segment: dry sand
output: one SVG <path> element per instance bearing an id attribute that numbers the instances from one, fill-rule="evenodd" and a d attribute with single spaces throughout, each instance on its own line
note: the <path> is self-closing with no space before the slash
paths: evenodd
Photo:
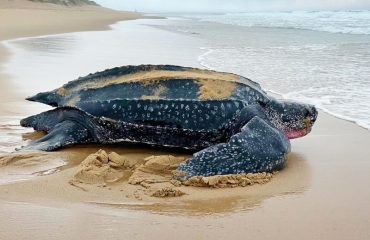
<path id="1" fill-rule="evenodd" d="M 29 180 L 0 185 L 0 239 L 26 239 L 30 237 L 37 239 L 171 239 L 221 239 L 229 238 L 282 239 L 370 239 L 370 189 L 369 185 L 370 155 L 370 131 L 321 112 L 311 135 L 292 142 L 292 150 L 285 169 L 275 174 L 268 183 L 244 187 L 218 188 L 185 186 L 171 179 L 173 166 L 187 157 L 189 153 L 177 153 L 147 148 L 108 146 L 92 146 L 76 147 L 53 153 L 32 152 L 24 155 L 0 156 L 0 172 L 25 172 L 24 178 Z M 1 1 L 0 8 L 10 8 L 6 10 L 0 9 L 0 35 L 2 39 L 78 30 L 105 29 L 107 24 L 121 19 L 118 13 L 102 12 L 84 15 L 84 10 L 54 10 L 64 7 L 42 5 L 39 9 L 29 9 L 32 4 L 22 5 Z M 73 27 L 60 22 L 60 18 L 53 18 L 54 14 L 66 16 L 63 21 L 73 21 Z M 0 81 L 2 100 L 11 87 L 5 91 L 6 81 Z M 207 179 L 199 182 L 216 185 L 223 182 Z M 0 61 L 5 61 L 6 54 L 0 46 Z M 97 152 L 102 147 L 106 152 L 87 157 Z M 4 16 L 12 23 L 12 27 L 4 23 Z M 93 21 L 90 16 L 103 16 Z M 26 21 L 36 15 L 38 20 Z M 34 138 L 34 135 L 24 135 L 24 138 Z M 231 175 L 228 180 L 238 179 Z M 151 157 L 159 154 L 166 157 Z M 0 76 L 0 80 L 4 80 L 5 76 Z M 32 24 L 23 28 L 24 24 Z"/>
<path id="2" fill-rule="evenodd" d="M 114 11 L 106 8 L 92 6 L 72 7 L 59 6 L 59 5 L 43 3 L 35 3 L 24 0 L 0 0 L 0 40 L 12 39 L 14 38 L 53 34 L 79 31 L 100 30 L 108 29 L 110 24 L 114 23 L 121 20 L 126 20 L 143 18 L 143 15 L 138 13 Z"/>

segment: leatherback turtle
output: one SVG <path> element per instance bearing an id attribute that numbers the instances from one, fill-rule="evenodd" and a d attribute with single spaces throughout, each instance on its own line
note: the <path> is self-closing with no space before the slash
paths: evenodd
<path id="1" fill-rule="evenodd" d="M 277 100 L 267 95 L 261 88 L 259 84 L 241 76 L 229 73 L 170 65 L 141 65 L 137 66 L 126 66 L 110 69 L 85 76 L 72 81 L 53 91 L 40 93 L 26 99 L 47 104 L 57 108 L 22 120 L 20 125 L 48 133 L 44 137 L 30 142 L 26 149 L 36 149 L 50 151 L 70 145 L 84 143 L 104 143 L 134 142 L 160 146 L 193 149 L 198 151 L 189 159 L 177 167 L 188 177 L 196 175 L 208 176 L 219 174 L 270 172 L 282 168 L 290 148 L 289 139 L 303 136 L 310 132 L 311 128 L 317 117 L 317 112 L 314 106 L 294 102 Z"/>

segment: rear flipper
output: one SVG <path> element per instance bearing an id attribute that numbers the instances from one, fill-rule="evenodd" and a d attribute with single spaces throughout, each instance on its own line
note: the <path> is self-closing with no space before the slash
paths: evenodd
<path id="1" fill-rule="evenodd" d="M 27 146 L 22 148 L 22 150 L 35 150 L 50 151 L 55 150 L 59 148 L 78 143 L 88 142 L 90 138 L 88 130 L 84 128 L 72 121 L 67 120 L 57 124 L 48 134 L 41 138 L 30 142 Z"/>
<path id="2" fill-rule="evenodd" d="M 192 158 L 179 165 L 178 170 L 184 174 L 184 179 L 194 176 L 206 176 L 232 174 L 266 172 L 270 172 L 281 169 L 284 165 L 287 153 L 290 151 L 290 142 L 279 129 L 274 128 L 259 117 L 254 117 L 242 128 L 240 132 L 232 136 L 227 143 L 223 143 L 212 146 L 194 154 Z"/>
<path id="3" fill-rule="evenodd" d="M 25 127 L 32 127 L 36 130 L 44 131 L 48 134 L 39 139 L 30 142 L 27 146 L 22 148 L 22 150 L 36 150 L 51 151 L 66 146 L 78 143 L 93 142 L 92 132 L 93 126 L 97 126 L 93 122 L 98 120 L 78 109 L 69 107 L 62 107 L 53 110 L 41 113 L 37 115 L 26 118 L 21 121 L 21 125 Z"/>

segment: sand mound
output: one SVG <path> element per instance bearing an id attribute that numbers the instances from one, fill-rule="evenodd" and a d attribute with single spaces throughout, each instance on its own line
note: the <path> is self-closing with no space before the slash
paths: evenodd
<path id="1" fill-rule="evenodd" d="M 116 182 L 122 179 L 127 173 L 131 172 L 130 168 L 134 166 L 136 163 L 128 159 L 113 152 L 108 154 L 103 150 L 99 150 L 97 153 L 89 155 L 79 166 L 79 170 L 77 172 L 74 176 L 73 181 L 90 184 L 109 183 Z"/>
<path id="2" fill-rule="evenodd" d="M 139 184 L 147 188 L 149 184 L 167 182 L 171 181 L 173 177 L 172 171 L 176 169 L 177 165 L 186 159 L 182 157 L 175 157 L 171 155 L 161 155 L 159 156 L 152 156 L 144 159 L 145 163 L 138 167 L 133 173 L 129 179 L 129 184 Z"/>
<path id="3" fill-rule="evenodd" d="M 144 195 L 151 197 L 159 197 L 163 198 L 172 197 L 179 197 L 185 194 L 187 186 L 217 188 L 243 187 L 256 184 L 262 184 L 266 183 L 272 178 L 273 174 L 269 173 L 243 174 L 226 175 L 205 177 L 201 176 L 196 176 L 184 181 L 176 180 L 177 171 L 176 171 L 178 164 L 186 160 L 185 157 L 177 157 L 170 155 L 151 156 L 141 160 L 134 160 L 124 156 L 119 155 L 113 152 L 108 153 L 103 150 L 90 155 L 79 165 L 78 170 L 70 182 L 72 185 L 83 188 L 75 183 L 90 184 L 107 184 L 122 181 L 122 186 L 127 183 L 131 185 L 140 185 L 135 189 L 140 191 L 135 191 L 134 197 L 141 200 Z"/>

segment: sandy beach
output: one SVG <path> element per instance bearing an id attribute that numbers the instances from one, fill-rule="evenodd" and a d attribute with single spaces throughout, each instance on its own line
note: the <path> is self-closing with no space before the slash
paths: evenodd
<path id="1" fill-rule="evenodd" d="M 131 146 L 78 146 L 51 153 L 32 152 L 30 153 L 0 154 L 0 214 L 5 217 L 0 220 L 0 239 L 26 239 L 30 236 L 39 239 L 158 239 L 223 239 L 227 238 L 282 239 L 370 239 L 369 203 L 370 193 L 368 171 L 370 167 L 370 131 L 350 122 L 339 119 L 321 111 L 311 134 L 306 137 L 292 141 L 292 149 L 285 169 L 277 173 L 268 181 L 242 187 L 238 186 L 222 188 L 183 186 L 166 179 L 172 160 L 188 158 L 190 153 Z M 118 12 L 97 7 L 64 7 L 53 5 L 31 3 L 20 1 L 0 3 L 0 40 L 78 31 L 107 30 L 112 23 L 123 20 L 137 19 L 144 16 L 136 13 Z M 11 77 L 1 73 L 2 66 L 11 56 L 8 49 L 0 45 L 0 84 L 1 92 L 0 117 L 14 114 L 9 104 L 17 101 L 17 109 L 31 106 L 19 102 L 24 96 L 16 96 Z M 154 161 L 151 169 L 144 169 L 144 173 L 150 172 L 149 178 L 156 176 L 153 183 L 130 184 L 128 180 L 137 167 L 152 160 L 153 155 L 168 156 L 169 161 Z M 110 158 L 94 165 L 83 161 L 91 154 L 96 153 L 99 149 L 120 154 L 114 161 Z M 167 186 L 185 195 L 162 198 L 151 196 L 158 190 L 163 190 Z M 23 140 L 40 137 L 29 130 L 22 135 Z M 33 21 L 28 21 L 29 16 L 36 16 Z M 17 180 L 14 175 L 21 176 Z"/>
<path id="2" fill-rule="evenodd" d="M 45 3 L 36 3 L 25 0 L 14 0 L 10 1 L 0 1 L 0 27 L 1 31 L 0 40 L 3 40 L 15 38 L 70 32 L 96 30 L 104 30 L 109 29 L 109 25 L 120 20 L 129 20 L 143 18 L 143 15 L 139 13 L 114 11 L 106 8 L 94 6 L 79 6 L 69 7 Z"/>

